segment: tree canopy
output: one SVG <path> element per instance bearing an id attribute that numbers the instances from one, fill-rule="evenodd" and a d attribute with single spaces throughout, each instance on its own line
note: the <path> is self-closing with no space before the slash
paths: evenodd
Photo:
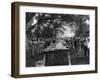
<path id="1" fill-rule="evenodd" d="M 85 22 L 88 21 L 89 21 L 89 16 L 87 15 L 83 15 L 67 14 L 57 14 L 41 13 L 33 13 L 27 12 L 26 15 L 26 33 L 29 39 L 31 39 L 31 40 L 35 38 L 38 40 L 40 38 L 52 38 L 50 39 L 56 38 L 59 34 L 63 35 L 65 30 L 66 30 L 66 27 L 71 28 L 71 31 L 74 31 L 75 35 L 76 37 L 77 35 L 77 37 L 81 35 L 81 37 L 83 33 L 84 35 L 84 32 L 88 32 L 86 33 L 89 34 L 89 24 Z M 63 26 L 64 24 L 65 26 L 65 27 Z M 68 26 L 65 25 L 67 24 Z"/>

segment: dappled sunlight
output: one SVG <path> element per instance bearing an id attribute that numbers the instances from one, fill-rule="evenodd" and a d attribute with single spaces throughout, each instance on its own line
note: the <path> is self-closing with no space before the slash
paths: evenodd
<path id="1" fill-rule="evenodd" d="M 64 33 L 65 34 L 60 34 L 57 36 L 63 38 L 66 37 L 74 37 L 75 35 L 76 29 L 77 31 L 77 26 L 73 25 L 74 26 L 70 26 L 68 23 L 64 25 L 61 25 L 65 28 Z"/>

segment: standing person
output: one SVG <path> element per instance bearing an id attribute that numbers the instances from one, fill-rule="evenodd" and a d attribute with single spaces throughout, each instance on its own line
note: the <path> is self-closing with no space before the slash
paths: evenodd
<path id="1" fill-rule="evenodd" d="M 84 40 L 82 38 L 81 45 L 81 49 L 83 56 L 84 54 Z"/>
<path id="2" fill-rule="evenodd" d="M 75 38 L 74 43 L 74 47 L 76 51 L 77 48 L 77 40 Z"/>
<path id="3" fill-rule="evenodd" d="M 72 39 L 72 49 L 75 50 L 74 39 Z"/>
<path id="4" fill-rule="evenodd" d="M 89 52 L 90 46 L 90 39 L 87 39 L 87 56 L 89 56 L 89 54 L 90 50 Z"/>
<path id="5" fill-rule="evenodd" d="M 84 56 L 87 56 L 89 54 L 89 50 L 88 46 L 87 37 L 84 42 Z"/>

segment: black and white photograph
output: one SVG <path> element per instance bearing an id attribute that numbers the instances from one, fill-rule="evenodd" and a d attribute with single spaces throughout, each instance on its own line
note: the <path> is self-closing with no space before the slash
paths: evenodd
<path id="1" fill-rule="evenodd" d="M 26 14 L 26 67 L 36 67 L 49 66 L 53 66 L 70 65 L 80 65 L 89 64 L 90 54 L 90 20 L 90 16 L 89 15 L 85 15 L 69 14 L 61 14 L 43 13 L 37 13 L 28 12 L 24 13 Z"/>
<path id="2" fill-rule="evenodd" d="M 31 77 L 48 76 L 76 74 L 95 73 L 97 73 L 97 23 L 97 7 L 89 6 L 68 5 L 48 4 L 36 3 L 32 3 L 16 2 L 12 4 L 12 76 L 17 77 Z"/>

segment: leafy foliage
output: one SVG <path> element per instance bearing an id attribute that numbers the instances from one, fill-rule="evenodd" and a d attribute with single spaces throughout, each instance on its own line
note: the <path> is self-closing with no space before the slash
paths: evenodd
<path id="1" fill-rule="evenodd" d="M 58 37 L 56 36 L 60 34 L 64 34 L 64 32 L 65 28 L 61 25 L 67 24 L 71 25 L 69 26 L 72 27 L 74 26 L 76 30 L 75 29 L 76 33 L 75 31 L 76 36 L 80 36 L 80 34 L 82 34 L 84 32 L 83 29 L 86 30 L 84 29 L 85 27 L 83 26 L 90 27 L 84 22 L 87 20 L 89 20 L 89 16 L 87 15 L 81 15 L 65 14 L 56 14 L 40 13 L 26 13 L 26 31 L 28 37 L 30 37 L 28 38 L 32 40 L 33 38 L 37 38 L 38 41 L 38 38 L 55 38 Z"/>

